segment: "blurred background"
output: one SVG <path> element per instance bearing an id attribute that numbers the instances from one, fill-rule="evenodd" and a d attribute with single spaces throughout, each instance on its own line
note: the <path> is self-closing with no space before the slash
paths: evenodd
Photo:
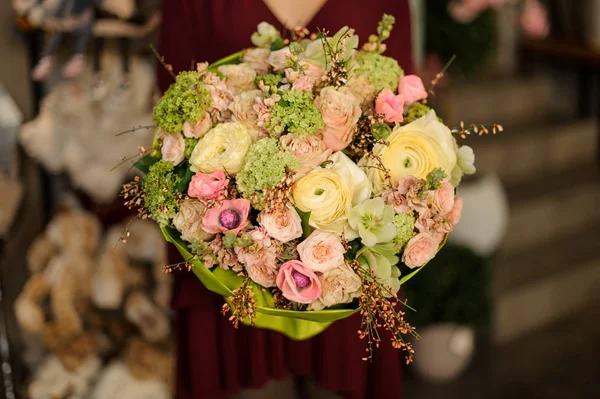
<path id="1" fill-rule="evenodd" d="M 411 18 L 414 65 L 425 83 L 431 81 L 455 55 L 430 102 L 448 126 L 500 123 L 505 130 L 495 136 L 472 133 L 464 142 L 475 149 L 477 173 L 459 187 L 464 203 L 462 220 L 437 258 L 405 287 L 404 294 L 419 312 L 407 315 L 423 337 L 415 343 L 416 363 L 404 369 L 403 398 L 588 398 L 600 396 L 600 123 L 600 0 L 494 1 L 452 0 L 411 0 Z M 0 373 L 0 398 L 173 398 L 174 364 L 170 277 L 160 271 L 166 260 L 166 245 L 151 223 L 136 223 L 127 246 L 118 246 L 124 225 L 132 218 L 117 199 L 121 184 L 134 175 L 127 158 L 152 142 L 151 111 L 156 94 L 156 61 L 148 45 L 157 42 L 161 11 L 160 1 L 136 0 L 76 1 L 67 21 L 48 21 L 45 7 L 58 6 L 62 1 L 0 1 Z M 340 397 L 317 389 L 309 380 L 298 393 L 298 382 L 291 377 L 257 390 L 242 391 L 236 398 Z M 65 43 L 55 50 L 52 65 L 43 63 L 55 25 L 70 25 Z M 72 47 L 85 49 L 86 59 L 78 58 Z M 139 126 L 135 135 L 114 135 Z M 89 31 L 86 13 L 94 17 Z"/>

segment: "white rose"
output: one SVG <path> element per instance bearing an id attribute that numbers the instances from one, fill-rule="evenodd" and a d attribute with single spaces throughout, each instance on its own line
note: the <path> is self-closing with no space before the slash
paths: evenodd
<path id="1" fill-rule="evenodd" d="M 243 56 L 243 62 L 248 64 L 254 70 L 263 74 L 268 72 L 269 65 L 266 61 L 270 54 L 269 49 L 265 48 L 254 48 L 246 51 Z"/>
<path id="2" fill-rule="evenodd" d="M 275 212 L 267 213 L 263 210 L 258 216 L 258 222 L 266 231 L 269 236 L 279 241 L 284 243 L 295 239 L 301 237 L 303 232 L 302 227 L 302 221 L 296 210 L 292 207 L 286 207 L 285 212 Z"/>
<path id="3" fill-rule="evenodd" d="M 249 64 L 245 63 L 234 65 L 223 65 L 218 68 L 219 72 L 224 76 L 227 87 L 235 93 L 256 89 L 254 81 L 256 77 L 256 72 Z"/>
<path id="4" fill-rule="evenodd" d="M 229 110 L 232 112 L 234 120 L 241 122 L 249 122 L 255 124 L 258 118 L 257 112 L 253 109 L 257 97 L 258 98 L 263 98 L 262 91 L 257 89 L 243 92 L 236 95 L 233 101 L 229 106 Z"/>
<path id="5" fill-rule="evenodd" d="M 333 234 L 315 230 L 311 234 L 307 239 L 300 243 L 297 247 L 298 252 L 301 260 L 305 266 L 314 271 L 324 273 L 337 266 L 344 263 L 344 256 L 345 250 L 339 237 Z"/>
<path id="6" fill-rule="evenodd" d="M 318 299 L 311 303 L 309 307 L 313 310 L 322 310 L 323 308 L 349 302 L 361 295 L 361 290 L 362 282 L 359 276 L 345 263 L 341 263 L 338 267 L 333 268 L 326 272 L 320 277 L 321 283 L 321 295 Z"/>
<path id="7" fill-rule="evenodd" d="M 292 192 L 294 202 L 299 209 L 304 212 L 311 212 L 309 221 L 310 225 L 322 231 L 329 232 L 340 235 L 349 230 L 347 220 L 349 212 L 353 206 L 364 201 L 370 197 L 371 185 L 364 172 L 346 156 L 338 151 L 328 158 L 334 163 L 330 168 L 317 168 L 298 180 L 294 186 Z"/>
<path id="8" fill-rule="evenodd" d="M 299 168 L 295 169 L 296 176 L 302 176 L 309 172 L 323 163 L 331 155 L 332 151 L 326 148 L 324 142 L 316 136 L 306 136 L 302 137 L 291 134 L 287 134 L 280 137 L 280 144 L 282 149 L 286 149 L 292 152 L 299 161 Z"/>
<path id="9" fill-rule="evenodd" d="M 285 47 L 279 50 L 271 52 L 271 53 L 267 59 L 267 63 L 272 66 L 275 71 L 279 71 L 284 69 L 286 65 L 286 59 L 292 56 L 291 52 L 289 47 Z"/>
<path id="10" fill-rule="evenodd" d="M 206 134 L 196 145 L 190 157 L 191 170 L 194 172 L 211 173 L 220 170 L 232 175 L 239 173 L 244 163 L 244 160 L 252 142 L 252 137 L 250 132 L 246 126 L 239 122 L 229 122 L 217 125 Z"/>
<path id="11" fill-rule="evenodd" d="M 202 241 L 210 240 L 214 236 L 201 229 L 201 224 L 203 216 L 205 212 L 205 206 L 201 201 L 194 199 L 185 199 L 181 204 L 179 211 L 173 219 L 173 223 L 177 230 L 181 232 L 181 238 L 186 241 L 190 242 L 199 240 Z"/>
<path id="12" fill-rule="evenodd" d="M 177 165 L 183 161 L 185 156 L 185 140 L 181 134 L 177 133 L 178 134 L 168 134 L 163 138 L 161 150 L 163 160 L 172 162 L 175 165 Z"/>
<path id="13" fill-rule="evenodd" d="M 449 178 L 457 163 L 457 155 L 455 149 L 455 143 L 449 128 L 438 121 L 434 111 L 430 111 L 427 115 L 404 126 L 397 126 L 387 140 L 387 144 L 376 144 L 373 149 L 373 153 L 380 157 L 382 164 L 389 172 L 393 184 L 404 177 L 413 176 L 420 179 L 425 178 L 434 168 L 441 168 Z M 385 174 L 376 160 L 363 158 L 359 164 L 365 167 L 368 177 L 372 181 L 375 193 L 380 193 L 384 188 Z"/>

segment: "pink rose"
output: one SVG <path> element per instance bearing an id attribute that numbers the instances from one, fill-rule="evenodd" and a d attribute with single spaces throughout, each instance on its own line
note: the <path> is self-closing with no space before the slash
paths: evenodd
<path id="1" fill-rule="evenodd" d="M 305 175 L 306 174 L 326 161 L 332 152 L 331 150 L 326 148 L 325 144 L 322 140 L 315 136 L 304 136 L 302 137 L 291 134 L 287 134 L 280 137 L 280 142 L 281 148 L 292 152 L 299 161 L 299 167 L 294 170 L 297 176 Z"/>
<path id="2" fill-rule="evenodd" d="M 209 174 L 204 174 L 199 172 L 194 175 L 191 180 L 188 189 L 188 196 L 195 198 L 206 200 L 211 199 L 217 199 L 223 197 L 224 189 L 229 185 L 229 179 L 227 179 L 223 171 L 219 170 Z"/>
<path id="3" fill-rule="evenodd" d="M 190 138 L 200 138 L 204 136 L 212 127 L 212 123 L 211 118 L 208 112 L 206 112 L 204 117 L 198 121 L 194 124 L 189 122 L 185 122 L 183 128 L 183 133 L 185 137 Z"/>
<path id="4" fill-rule="evenodd" d="M 446 217 L 447 217 L 454 226 L 458 223 L 459 223 L 462 211 L 463 205 L 463 199 L 460 197 L 456 197 L 451 211 Z"/>
<path id="5" fill-rule="evenodd" d="M 393 93 L 389 88 L 386 88 L 381 91 L 377 97 L 375 107 L 376 113 L 384 115 L 384 121 L 389 123 L 392 122 L 403 122 L 404 102 L 402 97 Z"/>
<path id="6" fill-rule="evenodd" d="M 297 260 L 291 260 L 282 265 L 277 276 L 276 282 L 277 286 L 282 292 L 284 297 L 291 301 L 307 304 L 319 298 L 321 291 L 321 284 L 319 279 L 314 272 L 303 265 L 303 263 Z"/>
<path id="7" fill-rule="evenodd" d="M 407 75 L 402 78 L 399 83 L 398 88 L 398 94 L 406 105 L 410 105 L 416 102 L 427 98 L 428 94 L 420 77 L 413 75 Z"/>
<path id="8" fill-rule="evenodd" d="M 431 193 L 431 207 L 434 212 L 439 215 L 446 215 L 453 209 L 455 198 L 454 192 L 454 188 L 449 182 L 445 182 L 439 189 Z"/>
<path id="9" fill-rule="evenodd" d="M 313 84 L 312 82 L 308 76 L 303 75 L 299 77 L 294 81 L 290 90 L 311 92 L 312 94 L 313 88 Z"/>
<path id="10" fill-rule="evenodd" d="M 540 39 L 546 37 L 549 33 L 550 29 L 548 19 L 547 12 L 543 6 L 536 0 L 526 0 L 525 5 L 520 20 L 521 26 L 526 34 L 530 37 Z"/>
<path id="11" fill-rule="evenodd" d="M 185 156 L 185 140 L 181 134 L 177 133 L 178 134 L 168 134 L 163 138 L 161 150 L 163 160 L 172 162 L 175 165 L 177 165 L 183 161 Z"/>
<path id="12" fill-rule="evenodd" d="M 301 237 L 303 232 L 302 227 L 302 221 L 296 210 L 292 207 L 286 207 L 284 212 L 276 211 L 269 213 L 263 211 L 259 214 L 258 219 L 259 224 L 265 229 L 269 236 L 279 241 L 284 243 L 292 240 Z"/>
<path id="13" fill-rule="evenodd" d="M 314 271 L 323 273 L 344 263 L 344 259 L 345 249 L 341 242 L 339 237 L 333 234 L 315 230 L 309 237 L 297 246 L 299 257 L 306 267 Z"/>
<path id="14" fill-rule="evenodd" d="M 403 257 L 403 262 L 411 269 L 422 266 L 433 258 L 437 252 L 440 242 L 438 239 L 431 234 L 427 233 L 419 233 L 408 242 L 404 250 Z"/>
<path id="15" fill-rule="evenodd" d="M 249 224 L 248 217 L 250 209 L 250 201 L 243 199 L 238 199 L 234 200 L 226 200 L 219 206 L 206 211 L 202 221 L 203 229 L 207 232 L 215 234 L 219 233 L 234 232 L 238 232 Z"/>
<path id="16" fill-rule="evenodd" d="M 348 146 L 352 140 L 359 119 L 361 115 L 361 108 L 354 96 L 346 92 L 337 91 L 334 87 L 329 86 L 322 89 L 320 95 L 315 102 L 317 107 L 322 115 L 326 126 L 324 130 L 320 132 L 325 146 L 333 151 L 338 151 L 342 150 Z"/>
<path id="17" fill-rule="evenodd" d="M 240 262 L 244 264 L 249 277 L 255 282 L 264 287 L 272 287 L 276 285 L 276 279 L 278 274 L 277 265 L 277 259 L 280 253 L 280 246 L 276 246 L 267 234 L 265 230 L 261 228 L 257 228 L 248 233 L 253 240 L 253 244 L 247 247 L 235 247 L 235 252 Z"/>

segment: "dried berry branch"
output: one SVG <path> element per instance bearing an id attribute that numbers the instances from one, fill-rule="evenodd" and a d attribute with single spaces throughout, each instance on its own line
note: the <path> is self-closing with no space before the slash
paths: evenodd
<path id="1" fill-rule="evenodd" d="M 256 303 L 254 299 L 254 293 L 251 285 L 250 284 L 251 280 L 242 271 L 237 275 L 245 277 L 241 286 L 234 290 L 232 296 L 228 297 L 228 303 L 225 303 L 222 308 L 222 314 L 225 315 L 230 314 L 229 320 L 230 320 L 235 328 L 239 328 L 239 323 L 247 320 L 252 326 L 256 315 Z"/>

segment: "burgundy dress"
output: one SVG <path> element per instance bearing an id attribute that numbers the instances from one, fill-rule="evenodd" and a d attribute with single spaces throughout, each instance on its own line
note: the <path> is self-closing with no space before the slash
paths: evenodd
<path id="1" fill-rule="evenodd" d="M 177 276 L 172 307 L 175 311 L 178 349 L 177 399 L 221 398 L 247 387 L 259 388 L 272 378 L 280 378 L 288 374 L 314 377 L 323 389 L 339 392 L 352 399 L 366 398 L 397 399 L 401 396 L 401 371 L 402 355 L 386 343 L 377 350 L 372 363 L 361 361 L 366 343 L 357 337 L 361 317 L 355 316 L 335 323 L 322 334 L 308 341 L 293 341 L 273 331 L 247 327 L 233 328 L 227 318 L 220 314 L 222 298 L 206 289 L 192 273 Z M 193 62 L 214 61 L 251 45 L 249 38 L 259 22 L 266 21 L 276 26 L 281 26 L 262 0 L 165 0 L 160 52 L 176 71 L 190 69 Z M 309 29 L 324 28 L 333 33 L 345 25 L 352 26 L 363 41 L 374 32 L 383 12 L 396 16 L 396 24 L 386 54 L 397 59 L 407 73 L 412 71 L 409 6 L 408 0 L 329 0 L 309 25 Z M 160 67 L 159 77 L 162 90 L 166 89 L 173 79 Z"/>

